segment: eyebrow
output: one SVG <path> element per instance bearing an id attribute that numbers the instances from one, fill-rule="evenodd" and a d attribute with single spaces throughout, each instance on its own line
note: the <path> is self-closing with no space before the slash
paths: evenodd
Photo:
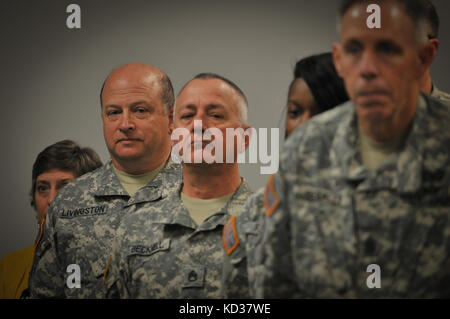
<path id="1" fill-rule="evenodd" d="M 146 101 L 135 101 L 137 102 L 133 102 L 130 106 L 131 107 L 133 107 L 144 104 L 145 105 L 151 107 L 153 106 Z"/>
<path id="2" fill-rule="evenodd" d="M 208 110 L 206 111 L 213 109 L 221 109 L 225 110 L 227 108 L 221 104 L 208 104 L 206 108 Z M 193 104 L 187 104 L 189 105 L 180 106 L 180 108 L 178 109 L 182 110 L 186 109 L 195 110 L 197 109 L 197 106 Z"/>
<path id="3" fill-rule="evenodd" d="M 361 40 L 354 38 L 350 38 L 348 39 L 344 42 L 342 44 L 344 47 L 348 45 L 361 45 L 362 47 L 363 43 L 362 44 Z"/>
<path id="4" fill-rule="evenodd" d="M 46 180 L 38 180 L 37 179 L 36 184 L 50 184 L 50 182 Z M 71 178 L 63 178 L 65 179 L 58 180 L 58 183 L 64 182 L 71 181 Z"/>
<path id="5" fill-rule="evenodd" d="M 224 106 L 220 104 L 210 104 L 207 106 L 207 110 L 211 110 L 218 109 L 226 110 L 225 106 Z"/>

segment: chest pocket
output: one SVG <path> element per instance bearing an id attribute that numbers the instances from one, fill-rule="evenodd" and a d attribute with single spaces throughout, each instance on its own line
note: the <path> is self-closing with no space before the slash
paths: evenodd
<path id="1" fill-rule="evenodd" d="M 152 273 L 162 269 L 166 269 L 170 261 L 166 258 L 169 258 L 167 252 L 169 252 L 171 247 L 171 241 L 169 237 L 165 239 L 159 240 L 149 243 L 133 243 L 128 247 L 127 258 L 129 264 L 133 273 L 143 271 L 146 273 Z"/>
<path id="2" fill-rule="evenodd" d="M 149 246 L 143 245 L 132 245 L 129 247 L 129 251 L 128 256 L 138 255 L 141 256 L 150 256 L 158 252 L 168 250 L 170 247 L 170 239 L 168 238 L 161 241 L 158 241 L 154 243 Z"/>
<path id="3" fill-rule="evenodd" d="M 336 191 L 332 191 L 324 187 L 313 186 L 303 183 L 294 186 L 289 199 L 291 243 L 291 249 L 296 265 L 295 269 L 297 281 L 297 285 L 312 295 L 318 295 L 326 286 L 336 291 L 345 291 L 352 283 L 352 265 L 356 260 L 356 248 L 355 225 L 352 203 L 352 195 L 348 189 L 344 188 L 334 187 Z"/>

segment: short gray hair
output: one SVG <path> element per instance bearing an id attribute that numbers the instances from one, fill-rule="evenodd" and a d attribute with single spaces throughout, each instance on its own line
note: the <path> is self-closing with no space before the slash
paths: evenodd
<path id="1" fill-rule="evenodd" d="M 427 32 L 427 16 L 426 18 L 427 8 L 426 3 L 422 0 L 391 0 L 403 6 L 404 10 L 410 18 L 414 25 L 416 34 L 415 37 L 418 44 L 424 44 L 428 41 Z M 382 2 L 385 0 L 342 0 L 339 9 L 338 17 L 337 22 L 337 29 L 338 35 L 340 32 L 340 28 L 341 20 L 348 10 L 353 6 L 357 4 L 378 2 Z"/>
<path id="2" fill-rule="evenodd" d="M 242 126 L 242 124 L 247 124 L 248 118 L 248 102 L 246 97 L 242 90 L 234 83 L 230 80 L 224 77 L 214 73 L 200 73 L 186 83 L 179 92 L 178 95 L 179 96 L 186 86 L 191 82 L 196 79 L 205 79 L 203 80 L 212 79 L 218 79 L 224 82 L 230 86 L 237 93 L 240 98 L 237 106 L 238 110 L 238 117 Z"/>

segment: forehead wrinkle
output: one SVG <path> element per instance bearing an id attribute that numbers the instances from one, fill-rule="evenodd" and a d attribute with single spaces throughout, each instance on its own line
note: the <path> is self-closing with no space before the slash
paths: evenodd
<path id="1" fill-rule="evenodd" d="M 219 79 L 195 79 L 186 85 L 186 86 L 179 94 L 176 104 L 176 109 L 184 108 L 186 104 L 192 105 L 196 107 L 202 103 L 208 105 L 221 105 L 225 111 L 229 108 L 229 112 L 233 112 L 239 118 L 238 98 L 240 98 L 233 88 L 226 83 Z M 201 86 L 201 82 L 212 81 L 218 84 L 216 87 L 207 87 Z M 179 105 L 180 98 L 188 100 L 184 105 Z M 215 98 L 221 101 L 219 102 L 210 100 Z M 231 103 L 226 103 L 228 98 Z M 207 98 L 206 103 L 202 102 Z M 231 104 L 227 108 L 227 104 Z"/>

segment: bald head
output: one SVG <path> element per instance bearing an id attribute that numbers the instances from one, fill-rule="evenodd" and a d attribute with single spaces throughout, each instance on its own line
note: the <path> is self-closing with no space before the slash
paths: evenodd
<path id="1" fill-rule="evenodd" d="M 170 80 L 166 74 L 160 69 L 154 66 L 136 62 L 121 66 L 113 70 L 108 76 L 103 84 L 100 94 L 100 98 L 101 106 L 103 106 L 104 98 L 104 92 L 107 91 L 121 92 L 135 88 L 146 88 L 149 90 L 160 90 L 160 94 L 165 113 L 167 114 L 169 109 L 173 107 L 174 103 L 174 97 L 173 88 Z"/>

